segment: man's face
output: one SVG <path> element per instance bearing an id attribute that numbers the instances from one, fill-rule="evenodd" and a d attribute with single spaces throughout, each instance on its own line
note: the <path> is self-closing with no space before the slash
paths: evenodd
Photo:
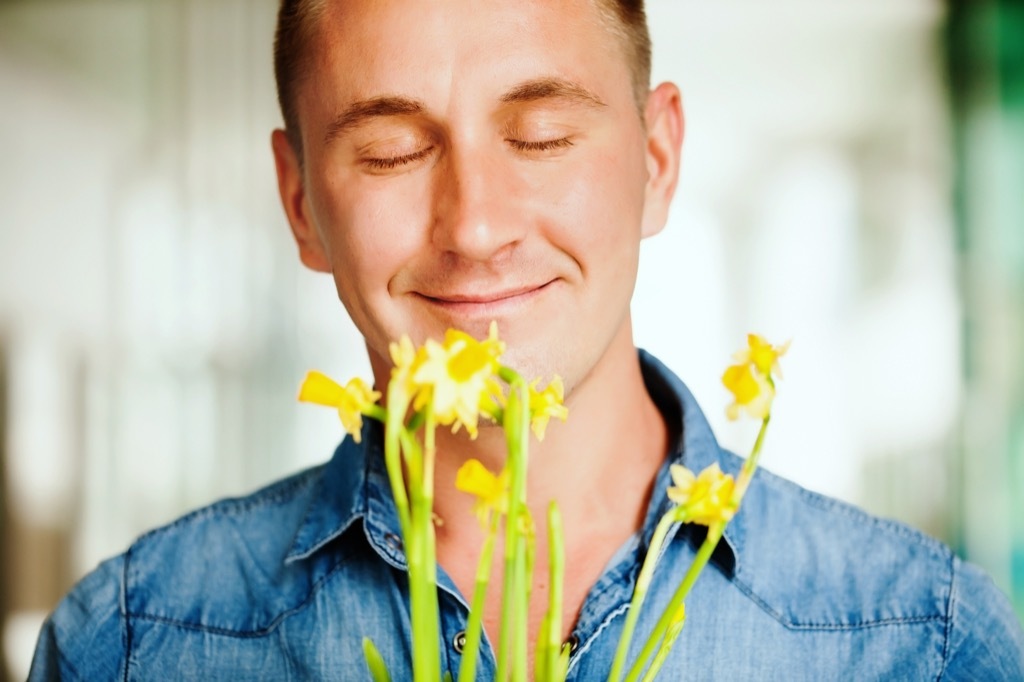
<path id="1" fill-rule="evenodd" d="M 388 343 L 407 333 L 418 343 L 454 327 L 482 337 L 493 319 L 509 349 L 504 361 L 530 378 L 561 373 L 570 392 L 606 354 L 610 346 L 629 337 L 629 303 L 635 282 L 640 238 L 663 226 L 667 201 L 650 177 L 664 173 L 637 108 L 626 53 L 589 0 L 348 0 L 332 3 L 318 23 L 311 76 L 299 90 L 297 102 L 305 159 L 301 183 L 298 168 L 279 134 L 274 143 L 285 202 L 306 265 L 333 273 L 340 299 L 365 338 L 378 380 L 385 376 Z"/>

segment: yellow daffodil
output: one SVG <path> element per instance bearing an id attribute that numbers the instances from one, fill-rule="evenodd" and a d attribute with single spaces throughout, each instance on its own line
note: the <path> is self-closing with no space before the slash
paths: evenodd
<path id="1" fill-rule="evenodd" d="M 675 463 L 669 466 L 673 484 L 667 491 L 670 500 L 681 506 L 688 522 L 707 525 L 720 521 L 729 521 L 735 513 L 732 499 L 735 482 L 732 475 L 723 474 L 716 462 L 706 468 L 697 476 L 684 466 Z"/>
<path id="2" fill-rule="evenodd" d="M 767 376 L 752 370 L 753 365 L 749 362 L 728 367 L 722 377 L 722 381 L 725 386 L 733 395 L 733 401 L 727 408 L 727 415 L 730 420 L 737 420 L 743 410 L 751 416 L 758 419 L 763 419 L 769 414 L 774 396 L 774 389 L 768 381 Z"/>
<path id="3" fill-rule="evenodd" d="M 483 341 L 478 341 L 466 333 L 448 329 L 443 345 L 429 339 L 424 346 L 422 360 L 411 376 L 417 391 L 414 409 L 420 410 L 430 402 L 437 422 L 444 425 L 453 425 L 453 431 L 464 425 L 472 438 L 477 435 L 477 423 L 482 403 L 494 401 L 493 395 L 501 392 L 495 379 L 499 366 L 498 360 L 506 347 L 497 337 L 497 325 L 492 322 L 489 337 Z"/>
<path id="4" fill-rule="evenodd" d="M 568 410 L 564 405 L 564 388 L 562 379 L 556 375 L 543 391 L 536 390 L 541 379 L 534 380 L 529 387 L 529 407 L 531 418 L 531 428 L 539 441 L 543 441 L 548 423 L 551 417 L 558 418 L 564 422 L 568 415 Z"/>
<path id="5" fill-rule="evenodd" d="M 414 369 L 419 359 L 419 355 L 409 336 L 404 334 L 398 342 L 393 342 L 389 344 L 389 354 L 394 365 L 393 373 L 399 373 L 404 372 L 411 373 Z"/>
<path id="6" fill-rule="evenodd" d="M 389 347 L 389 354 L 393 363 L 392 374 L 392 387 L 399 387 L 411 397 L 416 392 L 412 377 L 422 362 L 425 355 L 424 350 L 416 348 L 408 335 L 403 335 L 398 342 L 390 342 Z"/>
<path id="7" fill-rule="evenodd" d="M 361 442 L 362 414 L 381 397 L 380 393 L 371 389 L 363 380 L 356 378 L 349 381 L 347 385 L 342 386 L 320 372 L 309 371 L 300 389 L 298 400 L 336 408 L 345 430 L 351 434 L 356 442 Z"/>
<path id="8" fill-rule="evenodd" d="M 474 506 L 474 510 L 483 528 L 487 528 L 489 517 L 492 512 L 500 514 L 507 514 L 509 479 L 509 473 L 507 469 L 502 471 L 497 477 L 476 459 L 470 459 L 463 464 L 457 472 L 455 485 L 458 490 L 474 495 L 477 499 Z"/>
<path id="9" fill-rule="evenodd" d="M 758 372 L 767 377 L 773 374 L 781 377 L 781 369 L 777 360 L 786 353 L 792 342 L 788 341 L 780 346 L 773 346 L 762 337 L 756 334 L 747 334 L 748 348 L 735 353 L 734 360 L 739 364 L 752 364 Z"/>

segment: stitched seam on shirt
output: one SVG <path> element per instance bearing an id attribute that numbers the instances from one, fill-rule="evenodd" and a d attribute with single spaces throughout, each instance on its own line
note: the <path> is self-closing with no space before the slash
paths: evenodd
<path id="1" fill-rule="evenodd" d="M 604 617 L 592 635 L 580 647 L 576 653 L 567 669 L 567 675 L 575 668 L 585 652 L 592 648 L 594 644 L 603 630 L 610 626 L 611 622 L 617 617 L 628 610 L 630 604 L 622 603 Z"/>
<path id="2" fill-rule="evenodd" d="M 824 623 L 791 621 L 775 610 L 758 596 L 751 587 L 738 578 L 732 580 L 741 591 L 764 611 L 788 629 L 795 630 L 822 630 L 835 631 L 904 624 L 920 624 L 940 620 L 944 620 L 944 616 L 916 616 L 885 618 L 847 623 Z"/>
<path id="3" fill-rule="evenodd" d="M 629 583 L 635 586 L 638 575 L 642 567 L 636 561 L 639 551 L 639 544 L 634 549 L 634 556 L 631 563 L 623 562 L 614 567 L 607 575 L 603 575 L 594 587 L 594 591 L 587 596 L 586 602 L 599 600 L 610 590 L 620 588 L 623 580 L 629 577 Z M 575 668 L 584 653 L 592 648 L 601 632 L 608 627 L 615 618 L 628 610 L 630 602 L 622 602 L 601 619 L 594 631 L 585 642 L 580 642 L 580 647 L 571 658 L 570 663 L 567 669 L 567 674 Z M 667 536 L 658 557 L 659 561 L 667 550 L 670 544 L 679 538 L 682 524 L 676 524 Z M 604 583 L 603 587 L 596 589 L 600 583 Z"/>
<path id="4" fill-rule="evenodd" d="M 294 561 L 301 561 L 306 560 L 332 542 L 346 533 L 359 516 L 352 516 L 337 530 L 333 531 L 313 546 L 299 554 L 289 554 L 286 563 L 290 563 Z"/>
<path id="5" fill-rule="evenodd" d="M 274 631 L 284 620 L 300 611 L 308 606 L 323 584 L 339 571 L 344 562 L 343 558 L 312 586 L 308 595 L 302 602 L 278 615 L 264 628 L 257 630 L 235 630 L 184 621 L 172 618 L 141 613 L 129 614 L 134 618 L 147 621 L 177 626 L 187 629 L 221 635 L 247 639 L 262 637 Z"/>
<path id="6" fill-rule="evenodd" d="M 945 672 L 947 666 L 950 653 L 950 647 L 952 636 L 955 602 L 956 578 L 955 564 L 956 560 L 955 556 L 951 558 L 950 567 L 950 579 L 949 594 L 947 600 L 945 636 L 943 650 L 942 663 L 937 680 L 941 680 Z"/>
<path id="7" fill-rule="evenodd" d="M 919 545 L 941 556 L 946 554 L 941 544 L 936 540 L 922 533 L 897 522 L 872 516 L 857 508 L 837 500 L 831 499 L 803 488 L 786 480 L 775 477 L 776 483 L 783 483 L 795 488 L 806 502 L 825 510 L 837 512 L 861 522 L 869 522 L 875 527 L 914 542 Z"/>

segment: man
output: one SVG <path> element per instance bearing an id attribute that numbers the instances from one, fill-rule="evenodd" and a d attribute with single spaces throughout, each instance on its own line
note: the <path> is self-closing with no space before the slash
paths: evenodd
<path id="1" fill-rule="evenodd" d="M 333 276 L 339 297 L 364 337 L 377 386 L 387 386 L 389 342 L 408 332 L 417 343 L 455 327 L 482 337 L 495 319 L 509 350 L 503 360 L 528 377 L 562 375 L 571 417 L 532 449 L 528 495 L 536 519 L 551 498 L 559 502 L 566 530 L 565 640 L 572 643 L 570 679 L 601 679 L 609 668 L 634 582 L 657 518 L 667 506 L 668 463 L 680 460 L 696 471 L 714 462 L 735 473 L 739 461 L 718 448 L 692 396 L 664 366 L 633 347 L 629 309 L 641 239 L 662 229 L 677 179 L 683 124 L 679 93 L 671 83 L 649 90 L 649 49 L 641 2 L 612 0 L 286 0 L 279 19 L 276 67 L 286 129 L 272 135 L 281 197 L 304 264 Z M 411 678 L 405 559 L 382 461 L 380 428 L 368 423 L 359 444 L 347 438 L 330 462 L 240 500 L 224 501 L 147 535 L 82 581 L 48 620 L 40 637 L 31 679 L 366 679 L 361 638 L 372 637 L 396 680 Z M 688 623 L 663 669 L 663 679 L 1023 679 L 1024 639 L 1006 600 L 977 569 L 959 561 L 942 544 L 761 472 L 688 602 Z M 471 456 L 498 471 L 505 448 L 502 433 L 492 427 L 473 440 L 439 431 L 436 475 L 442 666 L 457 672 L 481 534 L 468 497 L 454 490 L 455 471 Z M 649 630 L 700 542 L 700 528 L 683 526 L 666 547 L 638 631 Z M 496 600 L 487 603 L 479 677 L 492 679 L 499 612 Z M 533 586 L 534 604 L 546 603 L 542 552 Z M 531 640 L 542 613 L 529 613 Z"/>

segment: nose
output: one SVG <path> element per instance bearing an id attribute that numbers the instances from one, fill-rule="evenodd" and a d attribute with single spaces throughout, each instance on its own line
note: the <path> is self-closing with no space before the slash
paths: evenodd
<path id="1" fill-rule="evenodd" d="M 435 181 L 434 220 L 432 240 L 435 247 L 466 261 L 485 262 L 495 260 L 511 252 L 524 236 L 525 222 L 523 214 L 515 210 L 515 178 L 511 168 L 504 164 L 500 152 L 489 152 L 484 149 L 468 149 L 458 150 L 451 148 L 438 166 Z"/>

